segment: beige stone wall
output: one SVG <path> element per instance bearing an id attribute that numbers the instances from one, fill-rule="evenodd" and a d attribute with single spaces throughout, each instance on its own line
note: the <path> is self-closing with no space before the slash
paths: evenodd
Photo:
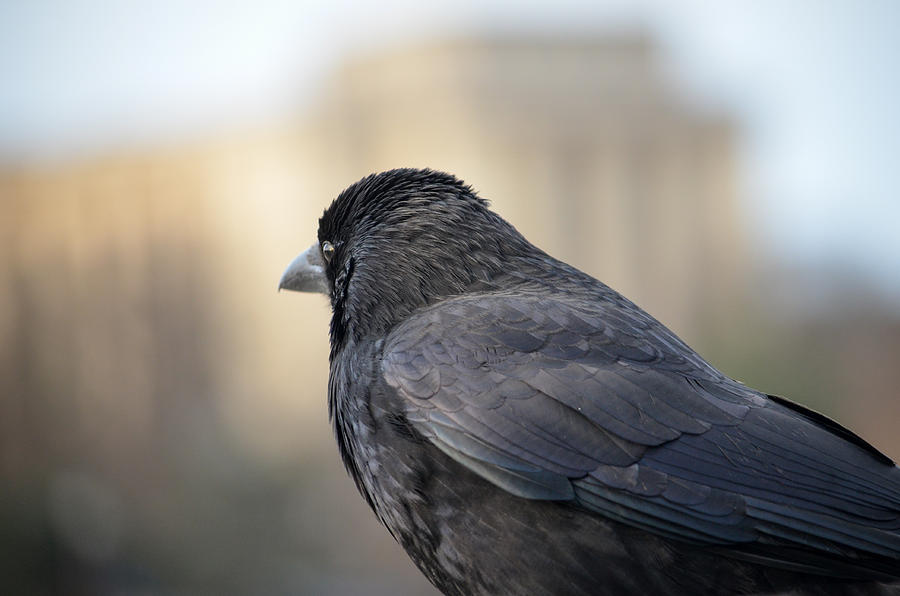
<path id="1" fill-rule="evenodd" d="M 172 393 L 191 391 L 210 396 L 240 440 L 264 454 L 287 453 L 301 441 L 292 420 L 323 409 L 327 308 L 324 298 L 274 294 L 281 267 L 314 239 L 318 214 L 343 187 L 367 173 L 399 166 L 428 166 L 454 172 L 475 186 L 499 211 L 540 247 L 584 269 L 630 296 L 679 332 L 690 335 L 741 296 L 747 269 L 734 180 L 734 131 L 727 121 L 684 107 L 664 84 L 653 48 L 641 38 L 574 42 L 504 40 L 437 44 L 353 60 L 334 76 L 313 109 L 295 120 L 176 147 L 160 147 L 7 171 L 0 179 L 3 200 L 4 292 L 5 367 L 26 361 L 29 372 L 13 371 L 7 376 L 27 391 L 51 378 L 72 388 L 66 395 L 49 389 L 68 431 L 103 444 L 127 445 L 155 431 L 158 412 Z M 18 425 L 14 414 L 4 418 L 12 438 Z M 293 388 L 298 376 L 305 391 L 299 397 Z M 181 386 L 165 389 L 174 377 Z"/>

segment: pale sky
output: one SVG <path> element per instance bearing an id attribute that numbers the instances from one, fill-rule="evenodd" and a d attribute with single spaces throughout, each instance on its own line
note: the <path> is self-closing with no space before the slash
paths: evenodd
<path id="1" fill-rule="evenodd" d="M 667 68 L 697 100 L 720 106 L 735 115 L 741 127 L 742 191 L 748 215 L 771 252 L 791 263 L 822 266 L 835 263 L 870 277 L 900 300 L 900 48 L 900 1 L 642 1 L 522 3 L 493 0 L 435 3 L 408 0 L 308 2 L 281 0 L 194 2 L 176 0 L 101 2 L 94 0 L 0 1 L 0 160 L 62 158 L 73 153 L 200 134 L 223 123 L 269 119 L 293 112 L 316 96 L 318 82 L 349 52 L 437 37 L 495 31 L 553 33 L 604 31 L 641 28 L 655 36 L 663 49 Z"/>

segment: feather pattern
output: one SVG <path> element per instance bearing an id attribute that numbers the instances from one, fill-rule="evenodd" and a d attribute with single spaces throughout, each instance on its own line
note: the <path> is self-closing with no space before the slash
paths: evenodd
<path id="1" fill-rule="evenodd" d="M 662 328 L 646 335 L 650 323 L 604 312 L 605 303 L 572 303 L 564 298 L 526 292 L 470 295 L 449 299 L 406 320 L 387 338 L 382 359 L 383 378 L 403 399 L 412 424 L 446 453 L 505 490 L 530 499 L 570 500 L 610 518 L 666 536 L 697 544 L 741 547 L 766 542 L 780 546 L 785 565 L 804 564 L 826 574 L 829 556 L 854 557 L 864 566 L 870 560 L 872 577 L 878 577 L 891 565 L 900 566 L 900 474 L 895 466 L 884 463 L 866 445 L 846 441 L 848 431 L 814 425 L 810 418 L 716 373 L 709 366 L 677 357 Z"/>

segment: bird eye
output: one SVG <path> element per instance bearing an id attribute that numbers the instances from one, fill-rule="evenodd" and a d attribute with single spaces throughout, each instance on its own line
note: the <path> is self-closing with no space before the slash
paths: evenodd
<path id="1" fill-rule="evenodd" d="M 321 249 L 323 257 L 326 263 L 330 262 L 335 250 L 334 245 L 330 242 L 326 241 L 321 244 Z"/>

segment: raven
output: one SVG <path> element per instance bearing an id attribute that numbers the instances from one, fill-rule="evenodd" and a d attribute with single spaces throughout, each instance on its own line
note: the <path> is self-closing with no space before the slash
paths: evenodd
<path id="1" fill-rule="evenodd" d="M 319 219 L 318 241 L 288 265 L 278 288 L 326 293 L 331 299 L 329 413 L 344 464 L 373 511 L 428 579 L 448 595 L 745 594 L 751 593 L 836 594 L 898 593 L 900 576 L 900 468 L 858 436 L 828 418 L 782 398 L 761 393 L 723 375 L 654 318 L 603 283 L 537 249 L 455 176 L 431 170 L 398 169 L 365 177 L 342 192 Z"/>

